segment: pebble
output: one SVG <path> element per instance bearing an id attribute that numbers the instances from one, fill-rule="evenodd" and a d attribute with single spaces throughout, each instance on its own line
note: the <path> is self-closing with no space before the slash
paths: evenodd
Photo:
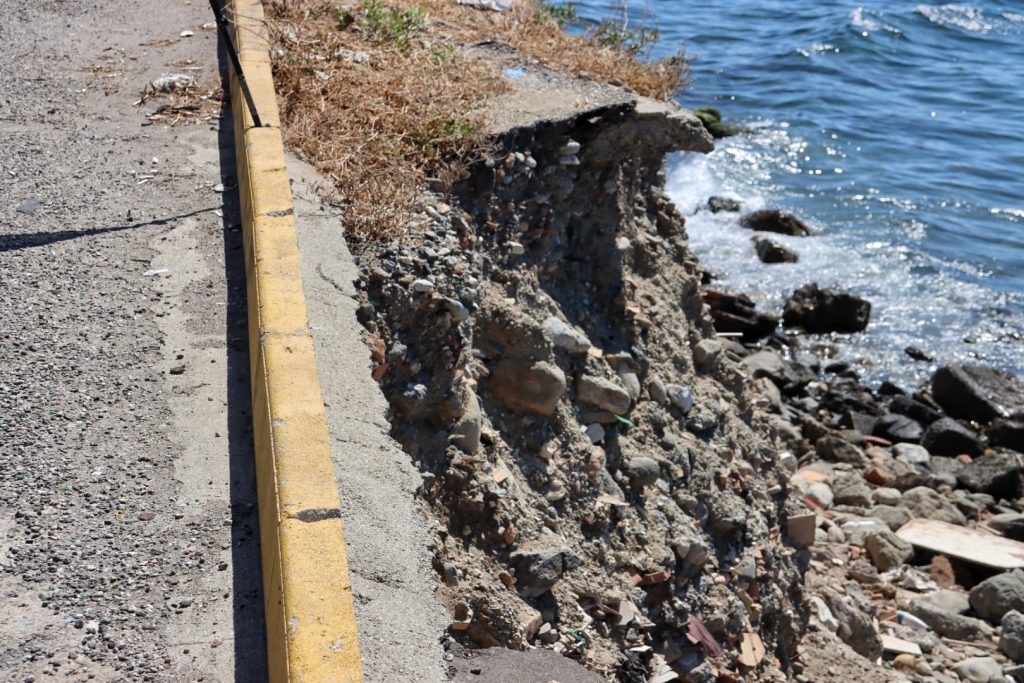
<path id="1" fill-rule="evenodd" d="M 417 293 L 429 293 L 433 291 L 435 287 L 434 283 L 432 281 L 425 279 L 417 279 L 412 282 L 410 286 L 411 290 Z"/>

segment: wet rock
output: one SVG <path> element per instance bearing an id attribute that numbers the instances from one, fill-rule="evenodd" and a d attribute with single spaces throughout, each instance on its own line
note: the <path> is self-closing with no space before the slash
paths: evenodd
<path id="1" fill-rule="evenodd" d="M 1015 610 L 1010 610 L 1004 614 L 1001 620 L 1001 633 L 999 642 L 1000 650 L 1016 663 L 1024 663 L 1024 614 Z"/>
<path id="2" fill-rule="evenodd" d="M 865 512 L 866 516 L 882 521 L 893 531 L 897 530 L 912 519 L 910 512 L 902 507 L 887 505 L 876 505 Z"/>
<path id="3" fill-rule="evenodd" d="M 991 623 L 999 623 L 1004 615 L 1011 610 L 1024 611 L 1024 570 L 1018 569 L 993 576 L 975 585 L 970 592 L 970 603 L 974 612 Z"/>
<path id="4" fill-rule="evenodd" d="M 754 230 L 794 236 L 803 236 L 810 235 L 811 231 L 803 221 L 790 213 L 779 209 L 763 209 L 745 215 L 741 218 L 740 222 L 743 227 Z"/>
<path id="5" fill-rule="evenodd" d="M 921 437 L 921 444 L 935 455 L 954 456 L 961 454 L 976 456 L 982 452 L 982 445 L 977 435 L 964 427 L 954 419 L 948 417 L 939 419 L 930 425 Z"/>
<path id="6" fill-rule="evenodd" d="M 819 438 L 815 443 L 815 450 L 820 457 L 828 461 L 863 465 L 867 463 L 867 458 L 861 449 L 837 436 L 827 435 Z"/>
<path id="7" fill-rule="evenodd" d="M 862 477 L 856 474 L 848 474 L 835 479 L 832 484 L 835 502 L 839 504 L 861 507 L 868 507 L 871 503 L 871 491 Z"/>
<path id="8" fill-rule="evenodd" d="M 741 204 L 738 200 L 730 198 L 718 196 L 713 196 L 708 199 L 707 207 L 712 213 L 727 212 L 739 212 L 741 209 Z"/>
<path id="9" fill-rule="evenodd" d="M 957 475 L 958 482 L 964 487 L 971 491 L 989 494 L 998 498 L 1014 499 L 1022 494 L 1022 468 L 1020 459 L 1016 454 L 1009 452 L 996 452 L 976 459 L 961 469 Z"/>
<path id="10" fill-rule="evenodd" d="M 634 457 L 625 462 L 625 471 L 627 476 L 632 484 L 637 487 L 643 487 L 652 485 L 657 481 L 660 476 L 660 466 L 658 462 L 651 458 L 639 456 L 641 457 Z"/>
<path id="11" fill-rule="evenodd" d="M 915 443 L 919 441 L 923 434 L 923 427 L 909 416 L 892 413 L 886 413 L 875 423 L 874 435 L 881 437 L 893 442 L 902 442 Z"/>
<path id="12" fill-rule="evenodd" d="M 578 400 L 607 411 L 615 415 L 625 415 L 629 410 L 632 402 L 629 393 L 621 386 L 615 382 L 604 378 L 589 376 L 582 376 L 577 384 L 576 393 Z"/>
<path id="13" fill-rule="evenodd" d="M 510 556 L 510 562 L 516 568 L 517 588 L 524 597 L 535 597 L 544 593 L 557 583 L 566 573 L 580 566 L 580 559 L 571 548 L 565 546 L 552 548 L 536 547 L 516 550 Z"/>
<path id="14" fill-rule="evenodd" d="M 492 372 L 488 385 L 489 391 L 512 408 L 544 415 L 552 415 L 566 388 L 565 374 L 558 367 L 546 362 L 533 362 L 517 359 L 505 359 L 500 361 Z"/>
<path id="15" fill-rule="evenodd" d="M 873 563 L 882 572 L 897 567 L 910 560 L 915 553 L 912 545 L 898 536 L 892 530 L 886 530 L 868 534 L 865 538 L 865 547 L 870 555 Z"/>
<path id="16" fill-rule="evenodd" d="M 906 416 L 925 426 L 929 425 L 942 417 L 941 413 L 930 406 L 906 395 L 900 395 L 894 397 L 889 405 L 889 412 Z"/>
<path id="17" fill-rule="evenodd" d="M 985 621 L 947 610 L 937 605 L 926 602 L 917 601 L 910 608 L 910 613 L 922 620 L 940 636 L 966 641 L 989 640 L 993 634 L 993 628 Z"/>
<path id="18" fill-rule="evenodd" d="M 918 348 L 913 346 L 909 346 L 904 349 L 904 353 L 912 359 L 922 361 L 929 362 L 933 360 L 933 358 L 925 352 Z"/>
<path id="19" fill-rule="evenodd" d="M 836 289 L 821 289 L 813 282 L 796 290 L 786 302 L 783 315 L 783 324 L 787 327 L 801 327 L 809 333 L 843 332 L 857 332 L 866 329 L 870 317 L 871 303 L 856 295 Z"/>
<path id="20" fill-rule="evenodd" d="M 707 131 L 715 138 L 722 138 L 731 136 L 745 131 L 745 129 L 739 126 L 723 123 L 720 111 L 714 107 L 709 106 L 694 110 L 693 113 L 702 123 Z"/>
<path id="21" fill-rule="evenodd" d="M 799 259 L 798 255 L 775 241 L 759 236 L 755 236 L 752 240 L 754 244 L 756 253 L 760 261 L 767 264 L 788 263 L 797 263 Z"/>
<path id="22" fill-rule="evenodd" d="M 994 680 L 1003 681 L 1001 665 L 992 657 L 971 657 L 956 664 L 952 667 L 962 681 L 970 683 L 990 683 Z"/>
<path id="23" fill-rule="evenodd" d="M 988 440 L 991 445 L 1009 448 L 1019 452 L 1024 452 L 1024 419 L 997 419 L 991 425 L 988 432 Z"/>
<path id="24" fill-rule="evenodd" d="M 915 517 L 939 520 L 954 524 L 966 525 L 966 517 L 957 509 L 955 505 L 939 493 L 929 488 L 921 486 L 905 491 L 902 498 L 901 503 Z"/>
<path id="25" fill-rule="evenodd" d="M 708 306 L 717 331 L 724 332 L 742 333 L 744 341 L 750 342 L 772 335 L 778 326 L 779 318 L 756 311 L 755 304 L 748 296 L 741 294 L 731 294 L 708 288 L 702 293 L 702 299 Z"/>
<path id="26" fill-rule="evenodd" d="M 592 345 L 590 341 L 585 334 L 555 316 L 549 316 L 542 324 L 542 329 L 555 346 L 563 349 L 573 354 L 582 354 L 587 352 Z"/>
<path id="27" fill-rule="evenodd" d="M 950 365 L 939 369 L 931 379 L 932 395 L 948 414 L 955 418 L 976 420 L 986 422 L 999 417 L 1010 417 L 1013 413 L 1024 410 L 1024 383 L 1013 375 L 1001 370 L 974 365 Z"/>

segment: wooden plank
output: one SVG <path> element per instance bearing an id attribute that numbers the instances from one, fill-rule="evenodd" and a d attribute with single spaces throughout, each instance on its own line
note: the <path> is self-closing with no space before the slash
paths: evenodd
<path id="1" fill-rule="evenodd" d="M 935 520 L 923 519 L 913 519 L 896 532 L 899 537 L 918 547 L 932 552 L 939 553 L 991 568 L 1006 570 L 1024 567 L 1024 544 L 1004 537 L 994 536 L 980 529 L 973 529 Z"/>

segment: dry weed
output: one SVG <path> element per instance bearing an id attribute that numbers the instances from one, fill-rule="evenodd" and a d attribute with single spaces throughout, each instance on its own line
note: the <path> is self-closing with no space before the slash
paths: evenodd
<path id="1" fill-rule="evenodd" d="M 416 196 L 430 177 L 449 187 L 486 148 L 481 122 L 473 112 L 483 100 L 506 87 L 495 66 L 457 49 L 461 45 L 485 39 L 505 42 L 526 56 L 572 74 L 584 71 L 593 79 L 624 84 L 645 95 L 667 99 L 684 84 L 681 61 L 641 62 L 627 51 L 603 45 L 594 38 L 567 35 L 536 0 L 518 0 L 510 12 L 497 13 L 459 5 L 453 0 L 366 0 L 360 5 L 343 8 L 323 0 L 268 0 L 267 8 L 274 47 L 274 77 L 281 101 L 285 142 L 300 150 L 337 183 L 349 235 L 364 240 L 401 240 Z"/>

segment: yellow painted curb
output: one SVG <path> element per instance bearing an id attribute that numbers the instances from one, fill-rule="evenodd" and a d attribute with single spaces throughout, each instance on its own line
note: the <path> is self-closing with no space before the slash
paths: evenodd
<path id="1" fill-rule="evenodd" d="M 279 125 L 279 116 L 270 66 L 269 43 L 261 0 L 232 0 L 231 17 L 240 60 L 264 127 L 255 129 L 233 69 L 231 75 L 231 95 L 245 250 L 256 471 L 257 477 L 269 677 L 271 683 L 338 683 L 363 681 L 349 572 L 327 424 L 302 285 L 293 207 Z"/>

